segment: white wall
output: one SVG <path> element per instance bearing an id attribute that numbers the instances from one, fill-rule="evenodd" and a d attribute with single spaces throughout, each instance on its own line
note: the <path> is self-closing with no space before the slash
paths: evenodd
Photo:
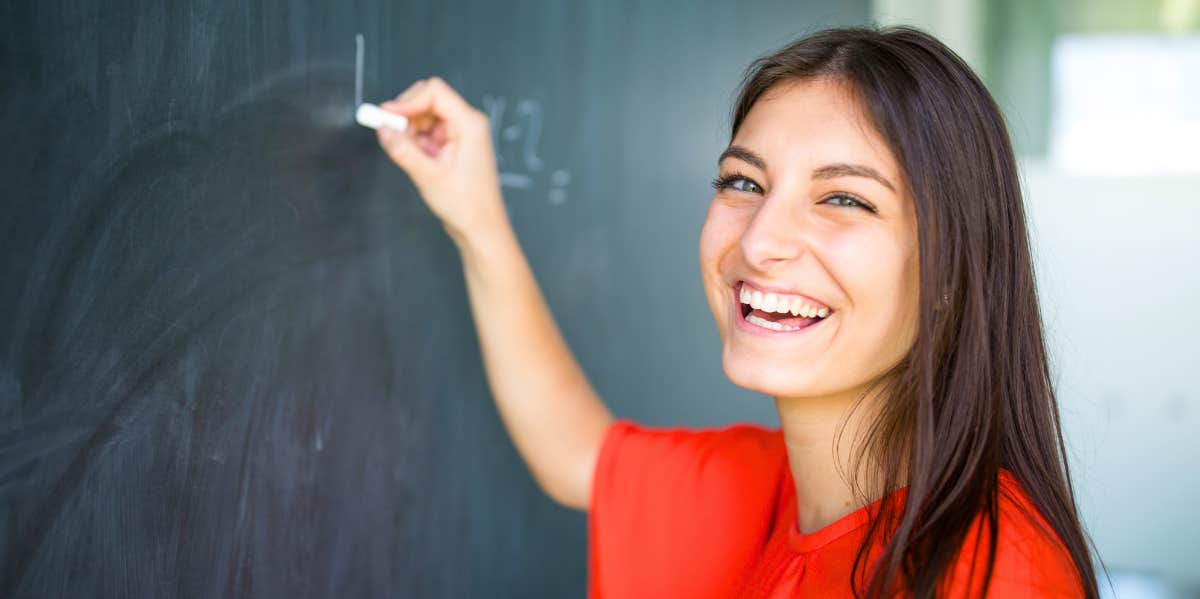
<path id="1" fill-rule="evenodd" d="M 1042 163 L 1025 162 L 1022 169 L 1042 307 L 1080 508 L 1102 558 L 1111 567 L 1157 573 L 1178 581 L 1200 582 L 1200 445 L 1200 223 L 1200 177 L 1097 178 L 1061 175 Z"/>

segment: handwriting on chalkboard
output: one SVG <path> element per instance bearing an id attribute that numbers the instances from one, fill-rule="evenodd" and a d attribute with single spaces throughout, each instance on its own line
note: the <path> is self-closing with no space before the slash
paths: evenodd
<path id="1" fill-rule="evenodd" d="M 484 94 L 482 104 L 490 122 L 493 145 L 499 169 L 501 187 L 528 190 L 535 188 L 535 178 L 543 173 L 545 165 L 538 153 L 542 125 L 543 111 L 540 103 L 529 98 L 518 101 L 513 111 L 512 122 L 505 127 L 505 113 L 508 103 L 506 97 Z M 571 181 L 570 172 L 564 169 L 555 169 L 549 175 L 548 203 L 561 206 L 567 199 L 567 187 Z M 355 35 L 355 107 L 362 103 L 362 78 L 364 63 L 364 37 L 361 32 Z"/>
<path id="2" fill-rule="evenodd" d="M 523 99 L 517 102 L 511 113 L 511 118 L 506 120 L 507 101 L 505 97 L 488 94 L 483 97 L 482 106 L 489 119 L 500 175 L 501 186 L 516 189 L 528 190 L 536 187 L 536 179 L 545 173 L 546 166 L 539 153 L 539 144 L 542 127 L 543 111 L 540 103 L 531 99 Z M 547 194 L 548 202 L 553 205 L 563 204 L 567 198 L 567 188 L 572 178 L 567 170 L 559 168 L 550 172 L 548 180 L 550 187 Z"/>

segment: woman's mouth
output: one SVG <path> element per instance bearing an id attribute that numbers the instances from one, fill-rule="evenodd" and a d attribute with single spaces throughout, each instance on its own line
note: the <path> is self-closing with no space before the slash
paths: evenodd
<path id="1" fill-rule="evenodd" d="M 748 332 L 773 336 L 794 335 L 807 331 L 825 320 L 833 312 L 829 308 L 796 296 L 767 293 L 745 287 L 743 281 L 732 287 L 739 328 Z"/>

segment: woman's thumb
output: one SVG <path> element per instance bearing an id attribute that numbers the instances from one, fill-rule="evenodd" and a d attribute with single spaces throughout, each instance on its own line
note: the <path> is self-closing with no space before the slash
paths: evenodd
<path id="1" fill-rule="evenodd" d="M 385 126 L 380 128 L 377 132 L 380 144 L 392 161 L 401 167 L 415 182 L 423 183 L 430 174 L 434 164 L 433 158 L 426 154 L 424 150 L 420 148 L 413 137 L 406 133 Z"/>

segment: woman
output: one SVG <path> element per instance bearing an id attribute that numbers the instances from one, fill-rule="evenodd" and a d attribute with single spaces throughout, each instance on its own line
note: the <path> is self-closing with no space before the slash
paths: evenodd
<path id="1" fill-rule="evenodd" d="M 556 328 L 506 218 L 486 118 L 437 78 L 416 83 L 384 108 L 412 118 L 410 132 L 380 131 L 382 148 L 407 172 L 460 251 L 489 381 L 506 426 L 541 487 L 557 502 L 590 512 L 590 596 L 744 597 L 943 596 L 1097 597 L 1097 585 L 1071 488 L 1044 345 L 1017 173 L 1004 121 L 993 99 L 966 64 L 940 42 L 911 27 L 819 31 L 753 63 L 746 72 L 699 246 L 703 283 L 723 344 L 723 369 L 733 383 L 774 397 L 782 430 L 742 424 L 718 430 L 651 429 L 613 419 L 577 365 Z"/>

